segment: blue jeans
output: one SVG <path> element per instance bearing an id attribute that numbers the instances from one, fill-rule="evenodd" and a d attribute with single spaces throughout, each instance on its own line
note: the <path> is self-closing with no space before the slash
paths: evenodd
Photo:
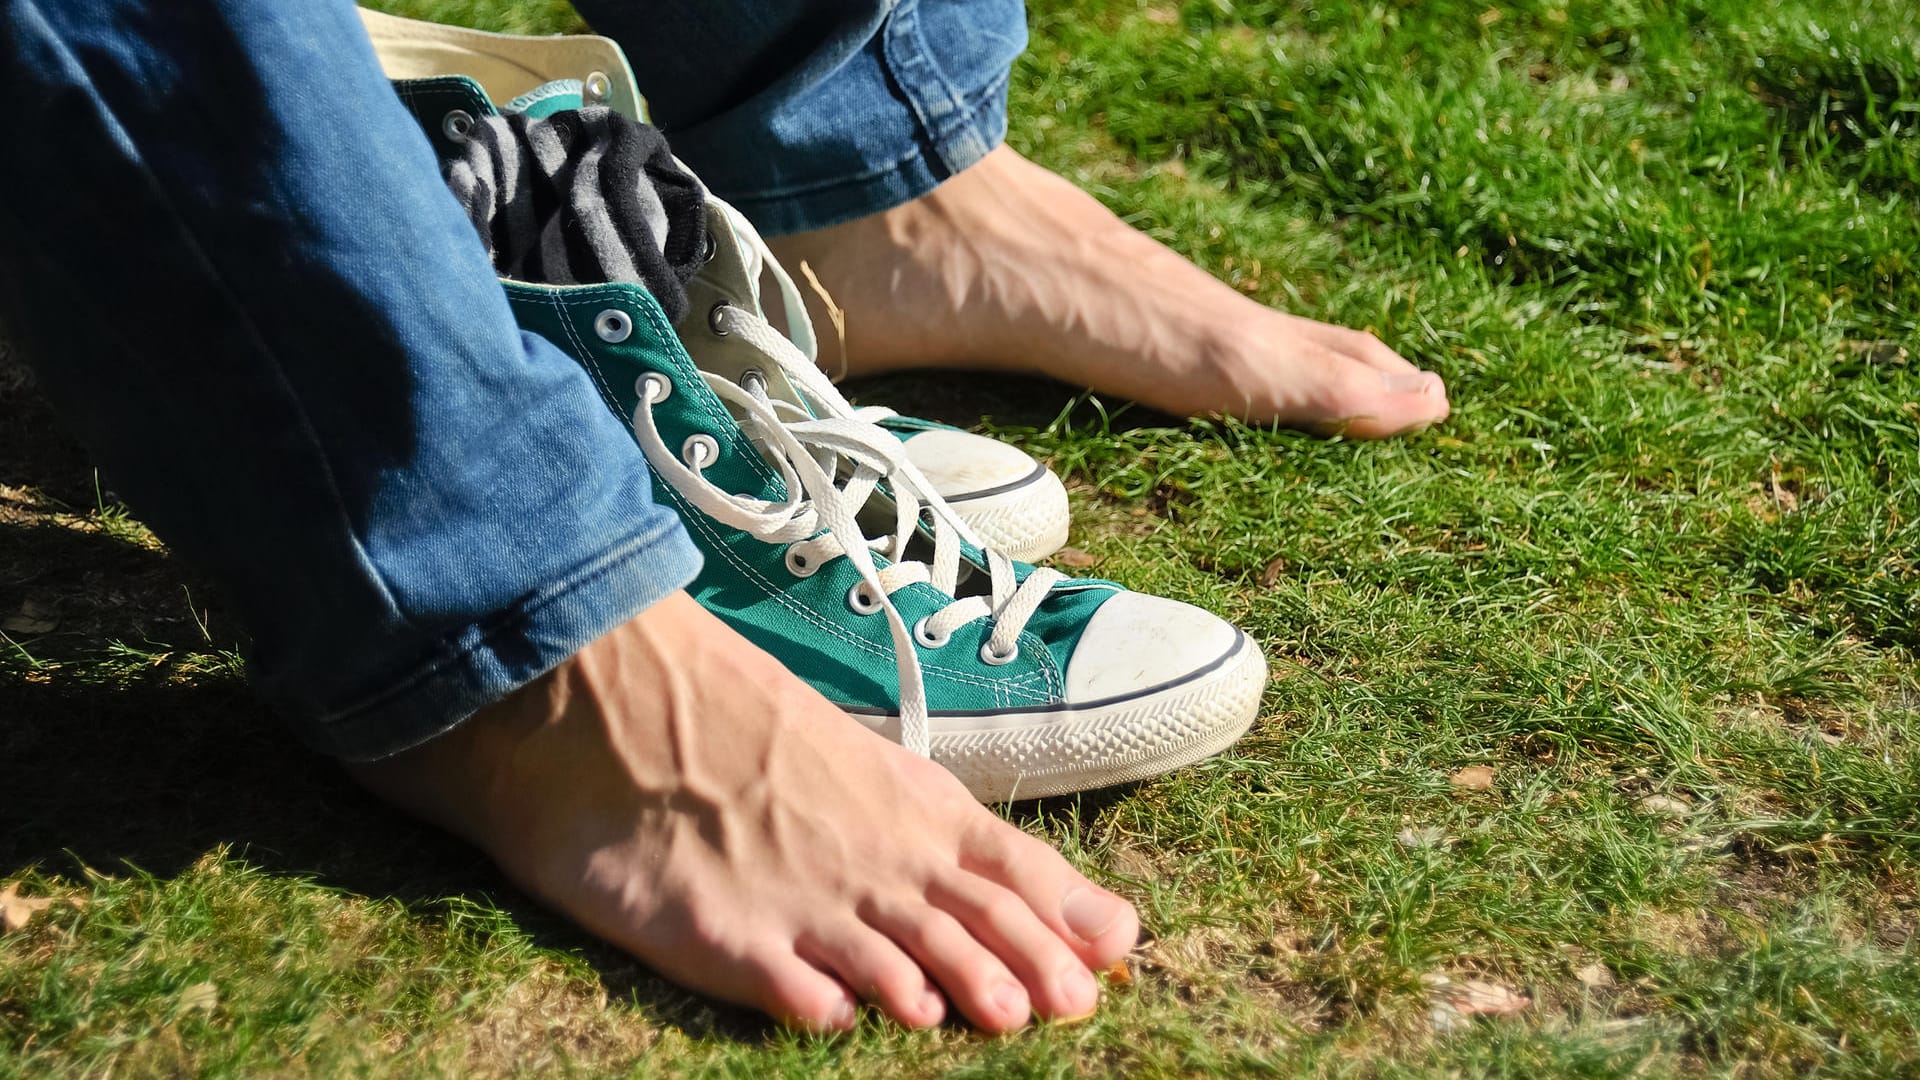
<path id="1" fill-rule="evenodd" d="M 980 159 L 1005 138 L 1008 72 L 1027 42 L 1023 0 L 686 0 L 575 0 L 575 6 L 597 32 L 616 39 L 628 56 L 651 113 L 679 155 L 719 195 L 740 209 L 768 236 L 821 228 L 909 201 Z"/>
<path id="2" fill-rule="evenodd" d="M 0 155 L 0 311 L 47 392 L 136 511 L 179 553 L 218 579 L 250 632 L 249 670 L 257 687 L 316 748 L 354 760 L 372 760 L 423 742 L 550 668 L 695 576 L 700 559 L 674 515 L 653 503 L 646 461 L 577 365 L 542 338 L 520 332 L 474 231 L 441 182 L 431 147 L 384 79 L 348 0 L 0 0 L 0 99 L 8 102 L 13 150 Z M 764 5 L 688 1 L 626 35 L 661 118 L 710 181 L 776 228 L 812 228 L 912 198 L 987 151 L 1003 132 L 1006 65 L 1022 41 L 1018 0 Z M 617 35 L 636 14 L 599 0 L 583 6 Z M 1013 18 L 997 32 L 973 34 L 971 19 L 990 11 Z"/>
<path id="3" fill-rule="evenodd" d="M 474 230 L 442 184 L 430 147 L 382 75 L 348 0 L 5 0 L 0 14 L 0 100 L 8 101 L 14 149 L 0 156 L 0 282 L 7 324 L 66 420 L 77 428 L 116 487 L 172 548 L 219 579 L 250 632 L 249 666 L 256 686 L 319 749 L 371 760 L 426 740 L 556 664 L 692 578 L 700 562 L 676 515 L 653 504 L 645 459 L 576 363 L 541 338 L 520 332 Z"/>

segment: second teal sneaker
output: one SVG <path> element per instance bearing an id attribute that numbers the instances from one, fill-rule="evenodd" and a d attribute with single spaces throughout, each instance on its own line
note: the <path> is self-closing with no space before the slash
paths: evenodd
<path id="1" fill-rule="evenodd" d="M 1002 442 L 931 421 L 902 416 L 884 407 L 864 406 L 845 413 L 888 430 L 905 445 L 907 459 L 962 520 L 976 543 L 1022 561 L 1037 562 L 1066 544 L 1070 519 L 1067 492 L 1058 477 L 1031 456 Z M 723 200 L 709 196 L 707 223 L 711 246 L 707 265 L 688 286 L 690 309 L 677 328 L 682 343 L 697 363 L 747 367 L 779 363 L 729 327 L 740 318 L 767 323 L 775 312 L 792 347 L 779 355 L 817 369 L 817 338 L 792 277 L 772 255 L 750 222 Z M 831 404 L 815 400 L 809 406 L 817 410 L 833 409 Z"/>

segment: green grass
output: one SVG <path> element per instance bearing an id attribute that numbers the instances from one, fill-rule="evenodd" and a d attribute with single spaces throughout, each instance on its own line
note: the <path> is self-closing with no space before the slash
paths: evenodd
<path id="1" fill-rule="evenodd" d="M 1227 757 L 1135 789 L 1017 810 L 1019 820 L 1141 906 L 1150 933 L 1137 978 L 1092 1021 L 993 1040 L 955 1029 L 915 1035 L 875 1020 L 843 1040 L 802 1040 L 682 993 L 536 910 L 466 852 L 375 807 L 326 764 L 290 746 L 243 690 L 229 617 L 113 503 L 28 390 L 0 377 L 0 618 L 32 598 L 56 629 L 0 640 L 0 878 L 88 899 L 0 940 L 0 1075 L 408 1071 L 455 1073 L 1127 1074 L 1887 1076 L 1920 1072 L 1920 749 L 1920 8 L 1862 1 L 1582 0 L 1146 4 L 1044 0 L 1014 80 L 1012 142 L 1245 292 L 1284 308 L 1365 327 L 1449 378 L 1457 413 L 1443 428 L 1400 442 L 1352 445 L 1233 425 L 1181 424 L 1045 387 L 906 377 L 859 389 L 864 397 L 991 425 L 1049 458 L 1075 485 L 1076 539 L 1106 577 L 1211 606 L 1257 633 L 1282 671 L 1253 733 Z M 577 27 L 564 5 L 386 0 L 380 7 L 515 31 Z M 1435 1031 L 1434 974 L 1526 991 L 1531 1009 Z M 1494 767 L 1492 791 L 1465 791 L 1447 778 L 1472 763 Z M 219 997 L 210 1011 L 182 991 L 210 981 Z"/>

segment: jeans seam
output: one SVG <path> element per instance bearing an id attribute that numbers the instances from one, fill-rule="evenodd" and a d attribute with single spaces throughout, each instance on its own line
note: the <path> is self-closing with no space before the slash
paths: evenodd
<path id="1" fill-rule="evenodd" d="M 883 30 L 881 57 L 890 79 L 899 87 L 929 148 L 949 175 L 961 171 L 955 161 L 973 150 L 973 143 L 991 149 L 991 141 L 978 130 L 977 117 L 986 103 L 994 99 L 1009 81 L 1010 73 L 1004 73 L 988 84 L 979 101 L 969 102 L 966 94 L 955 87 L 933 58 L 933 51 L 922 33 L 917 2 L 908 1 L 897 6 L 888 16 Z M 930 90 L 937 90 L 944 107 L 932 111 L 926 106 Z"/>
<path id="2" fill-rule="evenodd" d="M 963 138 L 975 139 L 989 151 L 1005 140 L 1000 133 L 987 134 L 978 123 L 982 115 L 992 111 L 992 103 L 998 90 L 1010 81 L 1003 77 L 994 83 L 980 101 L 969 107 L 949 129 L 967 128 L 972 129 L 963 135 L 951 130 L 937 137 L 929 133 L 928 146 L 917 147 L 900 157 L 879 167 L 857 174 L 801 184 L 784 186 L 728 196 L 728 201 L 736 206 L 781 202 L 797 197 L 812 196 L 860 187 L 891 176 L 899 175 L 915 162 L 928 162 L 930 156 L 941 172 L 951 175 L 958 171 L 950 166 L 960 155 L 955 144 Z"/>
<path id="3" fill-rule="evenodd" d="M 829 179 L 765 189 L 744 195 L 729 195 L 727 201 L 736 206 L 743 202 L 766 201 L 816 194 L 859 185 L 899 173 L 909 164 L 926 158 L 926 150 L 917 147 L 898 158 L 857 174 L 837 176 Z"/>
<path id="4" fill-rule="evenodd" d="M 443 633 L 435 643 L 442 656 L 419 666 L 393 684 L 314 719 L 316 727 L 331 727 L 352 721 L 406 695 L 468 659 L 502 637 L 522 627 L 543 610 L 623 568 L 639 556 L 668 540 L 681 525 L 677 516 L 669 514 L 659 527 L 631 536 L 581 564 L 579 568 L 505 608 L 462 625 L 482 630 L 479 638 L 464 646 L 457 646 Z"/>
<path id="5" fill-rule="evenodd" d="M 953 175 L 979 159 L 974 152 L 986 153 L 1003 140 L 1002 132 L 988 130 L 982 119 L 994 112 L 1010 83 L 1010 72 L 1002 72 L 971 98 L 955 89 L 932 62 L 917 19 L 917 3 L 900 3 L 885 17 L 880 60 L 890 81 L 898 88 L 920 137 L 912 148 L 894 159 L 855 174 L 728 195 L 733 204 L 762 204 L 856 188 L 904 172 L 916 161 L 932 166 L 937 174 Z M 948 104 L 936 114 L 924 104 L 931 89 Z"/>

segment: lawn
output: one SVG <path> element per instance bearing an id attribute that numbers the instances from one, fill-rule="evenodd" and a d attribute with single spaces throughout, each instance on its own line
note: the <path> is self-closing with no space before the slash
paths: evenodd
<path id="1" fill-rule="evenodd" d="M 1862 0 L 1314 0 L 1313 4 L 1035 0 L 1032 46 L 1014 73 L 1012 142 L 1246 293 L 1286 309 L 1365 327 L 1450 380 L 1454 418 L 1419 437 L 1372 445 L 1156 416 L 1047 384 L 917 375 L 854 387 L 855 396 L 984 426 L 1046 457 L 1074 489 L 1076 565 L 1223 612 L 1264 642 L 1279 678 L 1251 735 L 1224 758 L 1129 789 L 1008 810 L 1142 910 L 1149 937 L 1095 1019 L 989 1040 L 960 1028 L 912 1034 L 875 1018 L 838 1040 L 803 1039 L 675 989 L 532 906 L 466 849 L 388 813 L 284 734 L 245 691 L 233 617 L 125 511 L 10 361 L 0 361 L 0 871 L 24 896 L 69 898 L 0 940 L 0 1076 L 307 1073 L 940 1073 L 984 1077 L 1086 1074 L 1891 1076 L 1920 1070 L 1920 136 L 1920 5 Z M 564 3 L 382 0 L 385 9 L 516 31 L 578 28 Z"/>

